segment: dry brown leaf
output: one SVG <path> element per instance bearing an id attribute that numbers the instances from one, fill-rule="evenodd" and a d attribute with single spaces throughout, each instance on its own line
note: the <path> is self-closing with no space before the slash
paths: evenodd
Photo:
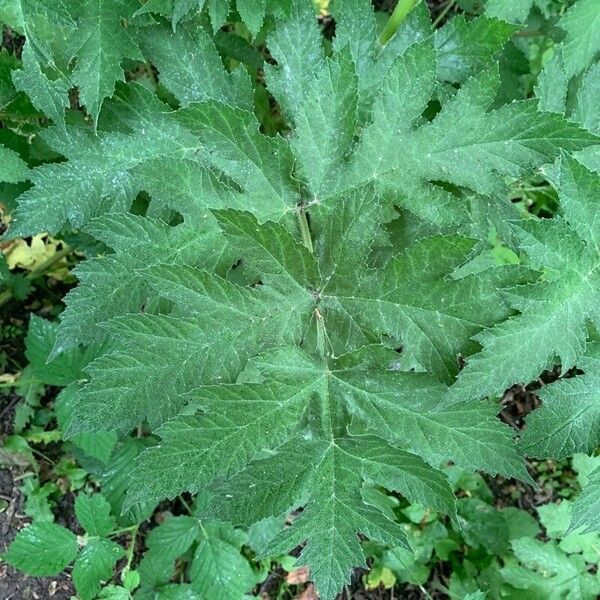
<path id="1" fill-rule="evenodd" d="M 287 572 L 286 580 L 288 584 L 295 585 L 302 584 L 307 582 L 309 578 L 309 571 L 308 567 L 302 566 L 288 573 Z"/>

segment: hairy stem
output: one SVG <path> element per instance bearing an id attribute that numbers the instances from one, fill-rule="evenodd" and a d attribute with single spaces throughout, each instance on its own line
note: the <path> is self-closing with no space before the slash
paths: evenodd
<path id="1" fill-rule="evenodd" d="M 134 531 L 138 529 L 138 528 L 137 524 L 136 526 L 132 526 L 119 529 L 112 531 L 111 532 L 107 534 L 107 537 L 119 536 L 125 533 L 129 533 Z"/>
<path id="2" fill-rule="evenodd" d="M 135 526 L 132 531 L 131 536 L 131 541 L 126 553 L 127 561 L 124 571 L 130 569 L 132 564 L 134 555 L 136 542 L 139 529 L 139 526 Z"/>
<path id="3" fill-rule="evenodd" d="M 454 7 L 456 1 L 452 0 L 448 0 L 447 4 L 437 17 L 433 22 L 433 28 L 437 27 L 446 16 L 450 10 Z"/>
<path id="4" fill-rule="evenodd" d="M 313 247 L 311 235 L 306 215 L 306 213 L 301 206 L 296 210 L 297 219 L 302 241 L 304 245 L 308 248 L 311 253 L 313 252 Z"/>
<path id="5" fill-rule="evenodd" d="M 315 310 L 315 315 L 317 330 L 317 346 L 316 351 L 319 358 L 325 358 L 326 354 L 326 338 L 327 336 L 323 317 L 317 307 Z"/>
<path id="6" fill-rule="evenodd" d="M 418 4 L 420 0 L 399 0 L 383 30 L 380 35 L 379 40 L 380 44 L 383 46 L 393 37 L 401 23 L 403 22 L 413 8 Z"/>

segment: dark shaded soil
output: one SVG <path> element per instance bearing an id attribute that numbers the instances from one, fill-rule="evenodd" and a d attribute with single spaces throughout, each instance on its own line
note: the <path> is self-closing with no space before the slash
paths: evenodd
<path id="1" fill-rule="evenodd" d="M 19 58 L 21 57 L 21 53 L 25 42 L 24 36 L 19 35 L 12 31 L 10 27 L 4 25 L 2 32 L 2 47 L 7 49 L 10 53 L 14 54 Z"/>
<path id="2" fill-rule="evenodd" d="M 56 577 L 46 578 L 32 578 L 3 563 L 0 563 L 0 600 L 68 600 L 75 594 L 70 577 L 64 574 Z M 29 523 L 30 519 L 21 512 L 22 506 L 22 497 L 18 489 L 19 482 L 14 480 L 22 473 L 18 467 L 0 469 L 0 500 L 5 508 L 0 511 L 0 553 L 4 552 L 19 530 Z"/>

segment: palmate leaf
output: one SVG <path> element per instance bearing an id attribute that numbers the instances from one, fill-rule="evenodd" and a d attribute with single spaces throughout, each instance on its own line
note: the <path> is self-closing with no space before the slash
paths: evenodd
<path id="1" fill-rule="evenodd" d="M 158 424 L 184 405 L 180 395 L 186 386 L 213 380 L 231 381 L 253 353 L 269 346 L 299 340 L 305 335 L 308 344 L 319 343 L 319 323 L 314 310 L 321 309 L 328 339 L 320 341 L 336 355 L 377 341 L 383 333 L 403 342 L 407 351 L 439 378 L 448 380 L 457 369 L 456 355 L 472 348 L 471 334 L 511 314 L 495 290 L 498 285 L 520 276 L 519 269 L 503 268 L 453 281 L 445 278 L 467 258 L 474 242 L 461 237 L 427 239 L 411 247 L 407 254 L 389 263 L 379 276 L 366 277 L 358 289 L 349 289 L 335 272 L 329 274 L 325 283 L 320 282 L 315 258 L 280 225 L 259 223 L 248 213 L 229 211 L 216 213 L 230 244 L 244 257 L 245 264 L 258 273 L 263 284 L 254 289 L 242 288 L 215 274 L 187 266 L 158 265 L 139 273 L 157 293 L 181 307 L 177 318 L 165 315 L 127 316 L 106 324 L 111 338 L 122 339 L 118 350 L 94 362 L 88 369 L 93 381 L 84 391 L 76 411 L 82 417 L 72 426 L 83 432 L 87 427 L 104 429 L 130 427 L 146 416 Z M 85 306 L 110 310 L 101 314 L 105 319 L 124 308 L 119 290 L 115 290 L 117 301 L 95 306 L 81 294 L 86 286 L 71 293 L 77 301 L 67 312 L 64 322 L 71 330 Z M 149 377 L 145 364 L 159 347 L 165 360 Z M 106 402 L 106 413 L 100 406 L 92 412 L 91 405 L 102 405 L 122 385 L 123 396 L 116 404 Z M 473 319 L 463 297 L 481 303 L 477 319 Z M 159 388 L 164 392 L 164 402 L 157 406 L 152 398 Z M 230 340 L 238 340 L 227 361 L 223 357 Z M 170 373 L 172 363 L 182 365 L 175 380 Z M 421 265 L 429 265 L 430 279 L 422 279 Z M 338 239 L 325 240 L 326 248 L 337 246 Z M 412 292 L 403 299 L 401 289 L 405 286 Z M 444 337 L 439 335 L 440 323 L 445 327 Z M 100 320 L 98 313 L 90 313 L 91 319 Z M 341 254 L 339 261 L 351 259 Z M 178 359 L 184 351 L 188 358 Z M 133 380 L 142 387 L 131 386 Z"/>
<path id="2" fill-rule="evenodd" d="M 546 172 L 548 177 L 558 191 L 563 215 L 546 222 L 532 220 L 520 224 L 517 234 L 521 247 L 528 255 L 533 265 L 547 271 L 547 276 L 535 284 L 514 290 L 510 295 L 511 302 L 522 314 L 474 337 L 483 347 L 482 351 L 471 357 L 451 390 L 450 398 L 458 400 L 500 393 L 515 382 L 527 383 L 551 366 L 557 356 L 564 373 L 576 364 L 586 348 L 586 323 L 590 321 L 598 326 L 600 320 L 595 299 L 598 293 L 598 244 L 600 240 L 597 215 L 599 209 L 596 200 L 600 191 L 600 178 L 572 158 L 565 157 Z"/>
<path id="3" fill-rule="evenodd" d="M 562 149 L 577 151 L 596 143 L 597 137 L 557 115 L 538 112 L 536 100 L 491 109 L 499 81 L 494 67 L 482 72 L 481 54 L 451 73 L 448 48 L 416 12 L 383 49 L 378 42 L 370 2 L 349 0 L 339 3 L 333 51 L 326 55 L 310 2 L 298 3 L 268 38 L 267 47 L 277 64 L 265 67 L 267 84 L 291 126 L 285 136 L 265 136 L 253 112 L 246 74 L 225 72 L 207 35 L 193 29 L 193 20 L 179 24 L 174 34 L 161 23 L 155 30 L 164 48 L 151 39 L 152 27 L 135 39 L 159 63 L 175 109 L 138 84 L 117 84 L 116 96 L 104 102 L 96 135 L 82 125 L 50 130 L 44 138 L 68 160 L 33 170 L 34 187 L 23 196 L 13 232 L 23 233 L 41 227 L 56 232 L 68 221 L 104 243 L 107 252 L 77 267 L 80 285 L 68 296 L 54 354 L 76 345 L 106 339 L 108 350 L 85 369 L 86 383 L 72 404 L 69 435 L 103 431 L 125 433 L 143 423 L 157 436 L 135 442 L 150 447 L 139 455 L 128 483 L 120 462 L 117 492 L 106 497 L 120 509 L 125 488 L 129 493 L 124 508 L 146 506 L 187 491 L 212 491 L 211 514 L 241 525 L 304 508 L 293 524 L 274 538 L 267 552 L 284 552 L 306 543 L 302 556 L 324 600 L 334 598 L 354 566 L 364 564 L 359 534 L 395 547 L 406 547 L 405 531 L 372 502 L 372 486 L 380 486 L 454 516 L 454 498 L 440 466 L 449 460 L 464 468 L 531 481 L 509 428 L 496 419 L 497 406 L 469 392 L 446 398 L 463 356 L 473 365 L 480 338 L 518 320 L 538 288 L 577 274 L 579 262 L 552 281 L 537 282 L 538 273 L 521 265 L 471 269 L 479 242 L 455 231 L 472 231 L 467 196 L 476 191 L 491 205 L 509 182 L 556 158 Z M 558 228 L 576 228 L 567 236 L 555 236 L 554 223 L 544 225 L 540 239 L 584 254 L 590 239 L 574 222 L 594 228 L 594 218 L 579 213 L 578 181 L 588 181 L 586 170 L 570 178 L 554 168 L 567 208 Z M 439 76 L 464 84 L 430 121 L 423 115 L 437 94 Z M 417 220 L 428 235 L 394 234 L 397 214 Z M 536 220 L 514 229 L 524 251 L 532 250 Z M 148 216 L 125 215 L 140 190 L 149 194 Z M 534 248 L 530 267 L 546 266 L 546 254 Z M 206 56 L 206 64 L 193 57 L 195 44 Z M 177 3 L 191 13 L 199 3 Z M 196 561 L 199 574 L 207 565 L 204 556 Z M 172 49 L 187 60 L 166 59 Z M 512 362 L 498 376 L 512 377 Z M 488 48 L 501 47 L 500 34 Z"/>
<path id="4" fill-rule="evenodd" d="M 517 177 L 527 169 L 554 157 L 559 147 L 575 150 L 593 143 L 593 137 L 559 119 L 554 122 L 538 113 L 535 102 L 526 101 L 505 106 L 495 111 L 488 110 L 496 96 L 499 78 L 493 69 L 469 80 L 433 121 L 418 128 L 413 127 L 433 94 L 436 74 L 436 52 L 431 41 L 403 45 L 399 43 L 385 48 L 378 57 L 373 47 L 359 51 L 355 44 L 374 45 L 374 40 L 369 40 L 369 12 L 366 7 L 364 31 L 348 31 L 342 14 L 334 46 L 339 50 L 333 59 L 342 64 L 345 52 L 349 52 L 356 65 L 358 80 L 358 98 L 353 100 L 352 83 L 342 89 L 349 99 L 338 93 L 327 111 L 334 111 L 325 118 L 343 140 L 352 135 L 351 122 L 347 120 L 347 113 L 356 101 L 359 108 L 359 119 L 369 105 L 370 121 L 348 159 L 335 165 L 328 145 L 318 145 L 321 128 L 306 128 L 306 106 L 312 106 L 321 86 L 334 84 L 331 61 L 326 60 L 309 10 L 299 3 L 290 19 L 270 37 L 270 49 L 279 66 L 266 68 L 267 85 L 299 130 L 291 143 L 302 168 L 317 147 L 323 156 L 317 155 L 318 174 L 328 169 L 326 178 L 322 177 L 308 189 L 316 199 L 376 182 L 378 186 L 404 190 L 399 202 L 409 210 L 431 221 L 441 224 L 464 219 L 464 209 L 453 194 L 430 182 L 447 181 L 487 195 L 503 188 L 499 172 Z M 357 28 L 356 9 L 364 3 L 353 0 L 344 4 L 355 18 L 351 23 Z M 472 169 L 472 157 L 477 156 L 477 169 Z M 380 76 L 380 80 L 366 75 L 369 71 Z M 401 151 L 389 152 L 395 146 Z"/>
<path id="5" fill-rule="evenodd" d="M 457 464 L 528 478 L 517 453 L 505 451 L 511 435 L 494 417 L 493 406 L 467 404 L 445 410 L 438 406 L 446 389 L 430 376 L 395 372 L 395 352 L 377 347 L 336 359 L 329 338 L 339 334 L 352 345 L 352 332 L 310 288 L 322 286 L 313 256 L 280 225 L 260 225 L 249 213 L 216 212 L 229 242 L 259 276 L 263 285 L 276 292 L 268 314 L 232 321 L 247 302 L 231 284 L 187 267 L 156 268 L 157 287 L 184 311 L 193 311 L 193 321 L 146 315 L 112 322 L 114 327 L 127 327 L 119 332 L 119 353 L 96 361 L 89 370 L 92 378 L 75 409 L 75 429 L 131 426 L 145 417 L 155 424 L 188 404 L 184 415 L 169 420 L 157 431 L 163 441 L 140 458 L 130 488 L 128 503 L 174 496 L 184 490 L 200 491 L 220 477 L 241 471 L 251 461 L 269 448 L 277 452 L 273 461 L 281 461 L 280 444 L 308 445 L 299 455 L 309 469 L 302 479 L 308 481 L 321 477 L 333 486 L 325 515 L 306 509 L 305 525 L 286 542 L 288 549 L 309 532 L 323 528 L 321 517 L 332 523 L 349 522 L 338 535 L 349 536 L 359 532 L 398 546 L 403 540 L 400 529 L 392 537 L 393 524 L 370 508 L 357 506 L 362 478 L 371 479 L 373 469 L 358 478 L 350 466 L 338 467 L 339 457 L 329 444 L 359 443 L 344 432 L 351 414 L 368 429 L 384 437 L 376 454 L 381 455 L 387 444 L 401 444 L 435 465 L 450 456 Z M 396 453 L 388 465 L 399 464 L 393 472 L 378 464 L 380 483 L 451 511 L 451 496 L 440 475 L 414 456 Z M 334 594 L 351 566 L 363 561 L 356 541 L 348 552 L 335 553 L 322 575 L 315 568 L 337 543 L 334 539 L 317 541 L 305 558 L 324 594 Z M 315 360 L 291 347 L 260 358 L 253 365 L 268 379 L 261 383 L 205 385 L 187 396 L 183 391 L 212 378 L 231 380 L 221 369 L 230 364 L 232 373 L 240 372 L 248 357 L 261 351 L 251 346 L 258 337 L 260 347 L 281 346 L 300 339 L 305 331 L 305 343 L 323 358 Z M 180 364 L 176 381 L 165 367 L 149 377 L 148 369 L 134 370 L 148 361 L 143 353 L 154 354 L 152 337 L 156 337 L 166 365 Z M 274 501 L 273 486 L 268 486 L 270 510 L 286 511 L 304 500 L 305 488 L 291 488 L 280 505 Z M 209 352 L 190 350 L 196 330 L 201 337 L 205 321 L 211 336 Z M 294 436 L 306 418 L 315 444 Z M 356 322 L 364 307 L 344 309 L 349 323 Z M 288 472 L 281 463 L 261 467 L 263 472 Z M 160 388 L 163 399 L 158 415 L 152 397 Z M 236 299 L 237 310 L 230 318 L 225 303 Z M 298 327 L 295 335 L 289 317 L 297 312 Z M 362 325 L 365 339 L 377 339 L 366 325 Z M 287 325 L 272 326 L 271 319 L 287 318 Z M 354 473 L 347 482 L 336 483 L 345 473 Z M 420 470 L 420 486 L 414 483 L 415 469 Z M 240 345 L 232 348 L 229 329 Z M 110 393 L 102 378 L 111 376 Z M 220 296 L 211 287 L 218 280 Z M 179 405 L 170 406 L 166 399 L 173 398 Z M 314 498 L 317 508 L 326 500 Z M 263 337 L 264 328 L 269 330 L 269 340 Z M 440 275 L 445 274 L 447 266 L 443 263 Z M 348 495 L 340 504 L 335 498 Z M 415 397 L 424 399 L 415 406 Z"/>
<path id="6" fill-rule="evenodd" d="M 449 458 L 463 466 L 528 479 L 518 453 L 510 444 L 510 431 L 495 419 L 493 405 L 466 403 L 446 408 L 440 405 L 447 388 L 429 375 L 397 372 L 397 352 L 372 345 L 384 333 L 402 337 L 408 351 L 413 350 L 436 373 L 438 363 L 425 361 L 429 355 L 449 357 L 463 344 L 469 348 L 469 327 L 482 328 L 474 322 L 458 327 L 450 349 L 421 333 L 428 319 L 415 323 L 415 298 L 402 302 L 399 283 L 414 287 L 412 265 L 427 265 L 433 278 L 426 284 L 439 305 L 447 305 L 447 319 L 461 319 L 460 296 L 487 298 L 505 276 L 502 269 L 454 281 L 446 277 L 470 254 L 472 242 L 459 236 L 428 238 L 389 263 L 381 273 L 381 285 L 374 286 L 375 272 L 358 273 L 362 298 L 343 297 L 344 281 L 329 256 L 348 261 L 349 245 L 358 233 L 348 226 L 342 210 L 332 224 L 348 230 L 348 238 L 323 229 L 317 240 L 322 263 L 281 224 L 260 224 L 249 212 L 214 211 L 233 257 L 240 256 L 260 285 L 246 288 L 216 274 L 186 265 L 157 264 L 140 272 L 156 293 L 174 304 L 171 314 L 138 314 L 113 319 L 105 325 L 115 349 L 87 368 L 90 380 L 73 408 L 72 433 L 111 429 L 126 430 L 146 419 L 163 440 L 140 457 L 129 490 L 128 505 L 204 489 L 223 477 L 249 469 L 248 479 L 254 478 L 254 461 L 270 448 L 274 462 L 256 469 L 286 473 L 287 446 L 305 463 L 298 482 L 277 501 L 273 484 L 267 487 L 271 515 L 307 503 L 297 531 L 277 542 L 288 549 L 307 537 L 313 541 L 304 557 L 326 598 L 339 588 L 351 567 L 363 561 L 356 534 L 360 532 L 395 546 L 404 543 L 403 531 L 361 499 L 361 484 L 370 480 L 452 513 L 452 494 L 442 475 L 432 467 Z M 480 320 L 494 322 L 508 315 L 499 296 L 492 312 L 481 311 Z M 350 196 L 345 209 L 372 214 L 372 206 Z M 372 437 L 347 435 L 351 415 Z M 234 383 L 241 372 L 259 372 L 264 381 Z M 307 497 L 315 478 L 327 483 L 321 497 Z M 332 538 L 315 535 L 327 525 L 346 523 Z M 384 309 L 378 310 L 378 296 L 389 296 Z M 338 537 L 348 538 L 349 549 L 342 551 Z M 324 562 L 333 546 L 341 550 Z M 341 348 L 357 351 L 338 357 Z M 160 365 L 152 358 L 161 353 Z"/>

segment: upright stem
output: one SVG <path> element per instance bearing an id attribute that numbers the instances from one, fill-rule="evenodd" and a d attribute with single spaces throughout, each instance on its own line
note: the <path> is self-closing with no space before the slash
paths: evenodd
<path id="1" fill-rule="evenodd" d="M 315 314 L 317 330 L 317 339 L 316 341 L 317 345 L 316 352 L 319 358 L 325 358 L 326 354 L 326 331 L 323 317 L 318 308 L 315 308 Z"/>
<path id="2" fill-rule="evenodd" d="M 139 526 L 135 526 L 131 534 L 131 541 L 126 553 L 127 561 L 125 569 L 129 570 L 133 561 L 134 554 L 137 537 L 139 529 Z"/>
<path id="3" fill-rule="evenodd" d="M 298 207 L 298 210 L 296 211 L 297 219 L 302 241 L 304 245 L 308 248 L 311 253 L 313 252 L 313 247 L 311 235 L 305 211 L 302 207 Z"/>
<path id="4" fill-rule="evenodd" d="M 385 27 L 381 33 L 379 39 L 380 44 L 383 46 L 393 37 L 401 23 L 403 22 L 410 12 L 421 0 L 399 0 L 391 15 Z"/>

